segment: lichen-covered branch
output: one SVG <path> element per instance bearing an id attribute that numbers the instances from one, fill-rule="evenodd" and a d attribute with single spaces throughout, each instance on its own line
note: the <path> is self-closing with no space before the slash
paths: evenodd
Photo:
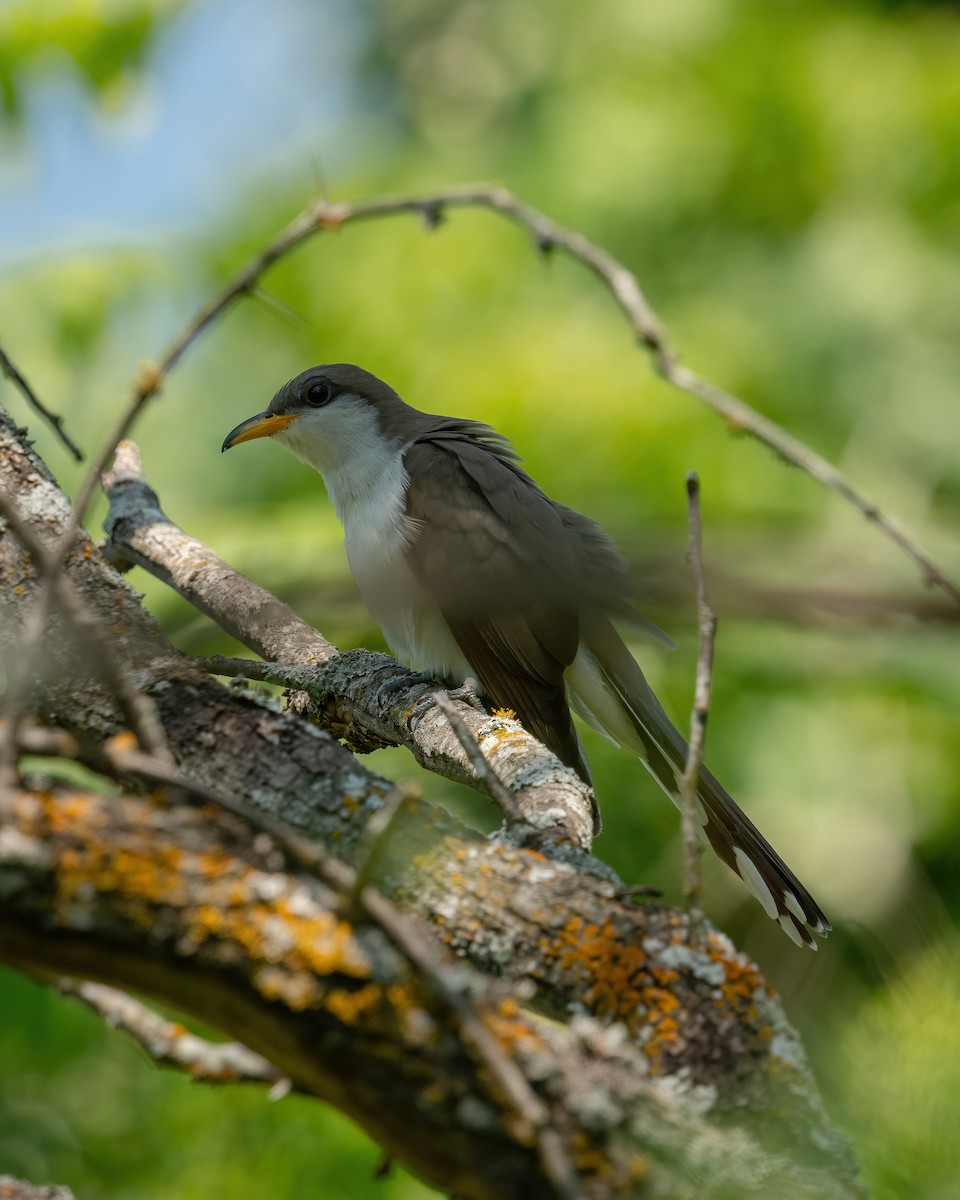
<path id="1" fill-rule="evenodd" d="M 385 1148 L 438 1186 L 466 1197 L 558 1194 L 496 1080 L 476 1068 L 455 1015 L 378 926 L 346 917 L 338 896 L 321 882 L 285 872 L 269 842 L 261 848 L 237 819 L 208 810 L 171 806 L 165 797 L 146 795 L 107 796 L 39 782 L 14 794 L 0 814 L 0 883 L 6 900 L 0 928 L 0 956 L 24 970 L 75 974 L 138 990 L 221 1028 L 273 1062 L 302 1091 L 329 1100 L 358 1120 Z M 462 984 L 486 1033 L 536 1090 L 585 1196 L 610 1197 L 638 1192 L 652 1197 L 769 1195 L 771 1187 L 801 1198 L 855 1196 L 855 1182 L 823 1167 L 824 1152 L 772 1154 L 748 1128 L 725 1129 L 703 1114 L 703 1096 L 680 1094 L 648 1073 L 642 1049 L 587 1018 L 563 1029 L 523 1011 L 511 996 L 468 975 Z"/>

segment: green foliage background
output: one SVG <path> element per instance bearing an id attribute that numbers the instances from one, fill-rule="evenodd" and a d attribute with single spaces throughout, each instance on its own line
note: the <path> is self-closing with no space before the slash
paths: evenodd
<path id="1" fill-rule="evenodd" d="M 960 744 L 957 609 L 924 587 L 911 565 L 849 508 L 655 378 L 610 299 L 582 269 L 559 258 L 541 262 L 517 231 L 481 214 L 460 213 L 429 234 L 407 217 L 317 238 L 269 274 L 268 292 L 303 319 L 290 325 L 270 305 L 245 302 L 192 351 L 137 428 L 148 473 L 172 516 L 343 644 L 382 644 L 359 603 L 318 478 L 261 442 L 218 457 L 223 433 L 263 406 L 280 383 L 314 361 L 355 360 L 384 376 L 418 407 L 485 419 L 511 436 L 546 491 L 602 520 L 625 549 L 677 651 L 636 646 L 654 685 L 679 722 L 689 713 L 697 640 L 685 562 L 684 472 L 702 476 L 707 570 L 720 625 L 708 758 L 830 913 L 837 931 L 815 957 L 795 950 L 728 874 L 707 867 L 707 909 L 769 973 L 805 1036 L 832 1115 L 850 1131 L 876 1197 L 939 1200 L 960 1195 L 960 938 Z M 551 0 L 367 0 L 352 11 L 351 99 L 342 112 L 330 189 L 344 198 L 496 177 L 633 266 L 688 362 L 830 456 L 955 574 L 960 573 L 960 339 L 960 15 L 954 5 L 720 0 Z M 258 1091 L 200 1089 L 149 1065 L 140 1052 L 73 1005 L 8 973 L 0 973 L 0 1172 L 72 1185 L 81 1197 L 331 1196 L 409 1198 L 433 1194 L 400 1171 L 374 1182 L 378 1150 L 337 1114 L 293 1098 L 274 1104 Z M 89 449 L 114 422 L 140 358 L 153 356 L 205 297 L 303 205 L 315 185 L 301 161 L 231 196 L 214 224 L 19 256 L 0 279 L 0 327 L 6 349 Z M 0 146 L 30 159 L 22 97 L 51 60 L 80 71 L 107 122 L 125 110 L 155 41 L 188 5 L 157 0 L 23 0 L 0 7 L 0 75 L 7 115 Z M 596 848 L 624 877 L 680 893 L 677 818 L 636 763 L 587 734 L 607 829 Z M 178 599 L 140 575 L 134 579 L 177 644 L 191 653 L 237 649 Z M 79 473 L 7 386 L 2 391 L 68 489 Z M 489 826 L 488 806 L 425 777 L 424 794 Z M 397 777 L 415 774 L 404 755 L 381 753 L 372 765 Z M 345 12 L 314 4 L 332 28 Z M 270 80 L 249 76 L 237 88 L 269 88 Z"/>

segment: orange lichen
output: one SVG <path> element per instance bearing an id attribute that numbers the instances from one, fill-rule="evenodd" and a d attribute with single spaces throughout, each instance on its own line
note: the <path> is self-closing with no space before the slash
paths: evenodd
<path id="1" fill-rule="evenodd" d="M 136 736 L 132 731 L 127 729 L 120 732 L 109 739 L 105 744 L 105 748 L 108 752 L 116 752 L 121 753 L 137 749 L 137 740 Z"/>
<path id="2" fill-rule="evenodd" d="M 55 833 L 69 832 L 75 825 L 84 826 L 91 802 L 91 797 L 82 793 L 77 793 L 65 798 L 55 798 L 51 792 L 39 792 L 38 796 L 42 803 L 43 815 L 50 830 Z"/>
<path id="3" fill-rule="evenodd" d="M 356 939 L 352 926 L 328 912 L 320 911 L 306 918 L 292 911 L 288 902 L 280 899 L 270 913 L 283 918 L 284 930 L 292 939 L 292 948 L 285 956 L 285 961 L 295 966 L 299 958 L 310 970 L 321 975 L 337 973 L 360 979 L 370 978 L 370 966 Z"/>
<path id="4" fill-rule="evenodd" d="M 606 1152 L 585 1132 L 581 1130 L 574 1130 L 570 1136 L 569 1143 L 572 1162 L 577 1171 L 582 1174 L 603 1175 L 609 1171 L 610 1161 Z"/>
<path id="5" fill-rule="evenodd" d="M 758 990 L 772 996 L 773 990 L 766 983 L 755 966 L 747 960 L 732 956 L 714 936 L 708 939 L 708 953 L 713 961 L 722 964 L 726 980 L 719 986 L 725 1002 L 748 1018 L 756 1017 L 756 1010 L 752 1001 Z"/>
<path id="6" fill-rule="evenodd" d="M 517 718 L 516 712 L 510 708 L 502 707 L 493 709 L 492 715 L 497 718 L 503 719 L 516 720 Z"/>
<path id="7" fill-rule="evenodd" d="M 212 881 L 235 875 L 236 871 L 236 862 L 229 853 L 219 847 L 215 849 L 198 855 L 191 862 L 205 879 Z"/>
<path id="8" fill-rule="evenodd" d="M 383 1005 L 385 999 L 383 989 L 373 983 L 369 983 L 356 990 L 341 988 L 330 989 L 326 997 L 326 1006 L 333 1016 L 345 1024 L 353 1026 L 358 1024 L 362 1017 L 369 1017 L 375 1010 Z"/>
<path id="9" fill-rule="evenodd" d="M 647 1010 L 647 1021 L 659 1021 L 664 1014 L 668 1014 L 679 1007 L 679 1002 L 674 994 L 660 987 L 654 986 L 647 986 L 642 989 L 642 1002 Z"/>
<path id="10" fill-rule="evenodd" d="M 500 1011 L 491 1011 L 483 1014 L 484 1023 L 511 1058 L 519 1047 L 528 1052 L 544 1049 L 544 1042 L 530 1023 L 519 1016 L 509 1016 Z"/>
<path id="11" fill-rule="evenodd" d="M 576 972 L 585 982 L 584 1001 L 596 1015 L 609 1015 L 628 1021 L 634 1018 L 642 998 L 641 989 L 649 978 L 646 954 L 636 942 L 625 940 L 610 917 L 602 924 L 584 922 L 580 916 L 572 915 L 553 939 L 544 939 L 543 951 L 558 957 L 565 972 Z"/>
<path id="12" fill-rule="evenodd" d="M 644 1182 L 648 1176 L 649 1170 L 649 1164 L 647 1159 L 640 1155 L 636 1154 L 629 1159 L 627 1166 L 630 1182 L 636 1184 Z"/>

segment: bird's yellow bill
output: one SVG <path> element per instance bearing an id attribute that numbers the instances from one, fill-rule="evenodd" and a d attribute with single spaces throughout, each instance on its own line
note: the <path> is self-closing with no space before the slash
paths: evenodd
<path id="1" fill-rule="evenodd" d="M 288 428 L 293 421 L 297 419 L 296 415 L 282 414 L 276 414 L 268 411 L 256 415 L 243 422 L 230 432 L 222 444 L 222 453 L 240 443 L 258 438 L 271 436 Z"/>

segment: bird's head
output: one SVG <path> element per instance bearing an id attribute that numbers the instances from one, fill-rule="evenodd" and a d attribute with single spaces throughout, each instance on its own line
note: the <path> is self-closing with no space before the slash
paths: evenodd
<path id="1" fill-rule="evenodd" d="M 278 390 L 267 409 L 243 422 L 230 432 L 221 448 L 225 451 L 243 442 L 269 436 L 322 473 L 349 467 L 357 455 L 369 460 L 376 448 L 387 442 L 403 440 L 401 429 L 413 412 L 389 386 L 367 371 L 350 364 L 330 364 L 310 368 L 285 384 Z"/>

